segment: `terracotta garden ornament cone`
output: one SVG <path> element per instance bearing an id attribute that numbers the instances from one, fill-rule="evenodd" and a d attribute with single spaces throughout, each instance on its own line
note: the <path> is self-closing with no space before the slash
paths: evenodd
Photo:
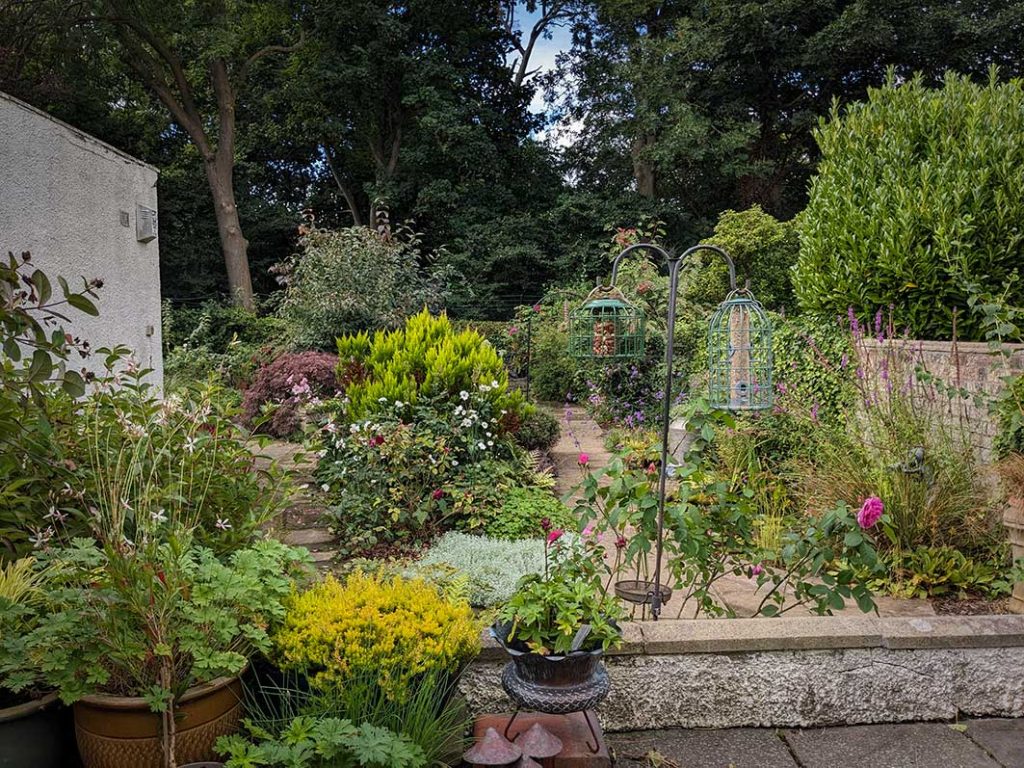
<path id="1" fill-rule="evenodd" d="M 522 749 L 502 736 L 493 728 L 488 728 L 483 737 L 463 755 L 463 759 L 472 766 L 514 766 L 523 754 Z"/>
<path id="2" fill-rule="evenodd" d="M 529 729 L 516 737 L 515 742 L 522 750 L 524 755 L 537 760 L 545 760 L 556 756 L 562 751 L 563 745 L 561 740 L 547 730 L 539 723 L 534 723 Z"/>

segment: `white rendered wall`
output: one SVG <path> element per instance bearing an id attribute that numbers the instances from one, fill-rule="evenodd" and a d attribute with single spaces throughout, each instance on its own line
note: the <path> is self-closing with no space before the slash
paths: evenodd
<path id="1" fill-rule="evenodd" d="M 0 92 L 0 256 L 29 250 L 34 264 L 48 274 L 57 292 L 56 276 L 64 276 L 73 290 L 81 287 L 82 278 L 102 278 L 104 286 L 98 293 L 98 318 L 70 311 L 72 334 L 88 340 L 94 348 L 123 344 L 133 350 L 140 364 L 154 370 L 152 382 L 162 386 L 161 303 L 158 238 L 144 244 L 136 238 L 137 205 L 157 210 L 157 170 L 11 97 Z M 103 362 L 95 356 L 83 363 L 77 357 L 68 363 L 100 371 Z M 128 213 L 128 226 L 122 225 L 121 212 Z"/>

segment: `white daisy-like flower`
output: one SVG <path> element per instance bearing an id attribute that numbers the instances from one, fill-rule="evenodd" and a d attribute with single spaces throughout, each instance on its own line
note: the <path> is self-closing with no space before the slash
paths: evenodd
<path id="1" fill-rule="evenodd" d="M 463 414 L 464 410 L 463 406 L 459 405 L 457 405 L 454 411 L 454 416 L 459 416 Z"/>
<path id="2" fill-rule="evenodd" d="M 161 508 L 154 512 L 151 513 L 151 518 L 154 523 L 161 524 L 167 521 L 168 519 L 164 508 Z"/>
<path id="3" fill-rule="evenodd" d="M 480 441 L 479 443 L 478 441 L 477 447 L 482 450 L 485 450 L 487 446 L 484 442 Z"/>
<path id="4" fill-rule="evenodd" d="M 493 447 L 494 443 L 493 440 L 489 440 L 488 439 L 487 444 L 489 447 Z"/>
<path id="5" fill-rule="evenodd" d="M 469 394 L 466 390 L 462 390 L 461 392 L 460 390 L 459 396 L 463 401 L 467 401 L 469 398 Z"/>
<path id="6" fill-rule="evenodd" d="M 226 519 L 218 518 L 216 522 L 215 527 L 223 531 L 231 529 L 231 524 Z"/>
<path id="7" fill-rule="evenodd" d="M 499 382 L 496 380 L 492 380 L 491 385 L 491 387 L 495 389 L 499 387 Z"/>
<path id="8" fill-rule="evenodd" d="M 388 402 L 386 397 L 381 397 L 377 399 L 379 403 L 386 403 Z"/>
<path id="9" fill-rule="evenodd" d="M 321 486 L 321 491 L 327 493 L 330 489 L 330 485 L 327 483 L 323 483 Z"/>
<path id="10" fill-rule="evenodd" d="M 456 466 L 460 465 L 459 464 L 458 460 L 454 459 L 451 461 L 453 467 Z"/>
<path id="11" fill-rule="evenodd" d="M 195 437 L 188 437 L 185 441 L 184 446 L 185 450 L 190 454 L 194 453 L 198 442 Z"/>
<path id="12" fill-rule="evenodd" d="M 404 403 L 402 401 L 396 400 L 394 404 L 394 405 L 396 409 L 400 409 L 404 407 Z"/>
<path id="13" fill-rule="evenodd" d="M 489 392 L 491 388 L 487 385 L 483 384 L 479 386 L 479 390 L 484 393 L 485 393 Z"/>
<path id="14" fill-rule="evenodd" d="M 352 424 L 350 427 L 350 433 L 352 434 L 356 434 L 360 432 L 360 426 L 357 424 Z"/>
<path id="15" fill-rule="evenodd" d="M 465 428 L 469 427 L 473 425 L 472 419 L 468 418 L 465 418 L 460 422 L 461 426 Z"/>

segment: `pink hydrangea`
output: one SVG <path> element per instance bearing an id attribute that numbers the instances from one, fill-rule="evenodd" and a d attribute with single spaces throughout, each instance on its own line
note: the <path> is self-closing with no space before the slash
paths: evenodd
<path id="1" fill-rule="evenodd" d="M 884 510 L 884 505 L 881 499 L 876 496 L 872 496 L 865 499 L 857 515 L 857 522 L 862 529 L 868 529 L 875 525 L 881 517 Z"/>

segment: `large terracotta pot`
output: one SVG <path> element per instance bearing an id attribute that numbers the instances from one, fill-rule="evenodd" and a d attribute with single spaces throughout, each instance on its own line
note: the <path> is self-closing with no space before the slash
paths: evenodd
<path id="1" fill-rule="evenodd" d="M 160 716 L 152 711 L 142 698 L 95 695 L 85 697 L 74 704 L 75 731 L 83 765 L 87 768 L 161 768 L 163 755 Z M 178 701 L 176 708 L 177 721 L 176 756 L 178 764 L 214 760 L 216 756 L 213 748 L 218 737 L 237 731 L 242 717 L 242 687 L 238 678 L 220 678 L 207 684 L 189 689 Z"/>
<path id="2" fill-rule="evenodd" d="M 71 728 L 71 714 L 69 709 L 61 705 L 55 692 L 42 698 L 0 710 L 0 768 L 68 768 L 79 765 Z"/>
<path id="3" fill-rule="evenodd" d="M 1024 558 L 1024 497 L 1018 497 L 1010 496 L 1004 513 L 1003 522 L 1008 534 L 1011 545 L 1013 559 Z M 1020 582 L 1015 584 L 1010 602 L 1010 610 L 1017 613 L 1024 613 L 1024 583 Z"/>

